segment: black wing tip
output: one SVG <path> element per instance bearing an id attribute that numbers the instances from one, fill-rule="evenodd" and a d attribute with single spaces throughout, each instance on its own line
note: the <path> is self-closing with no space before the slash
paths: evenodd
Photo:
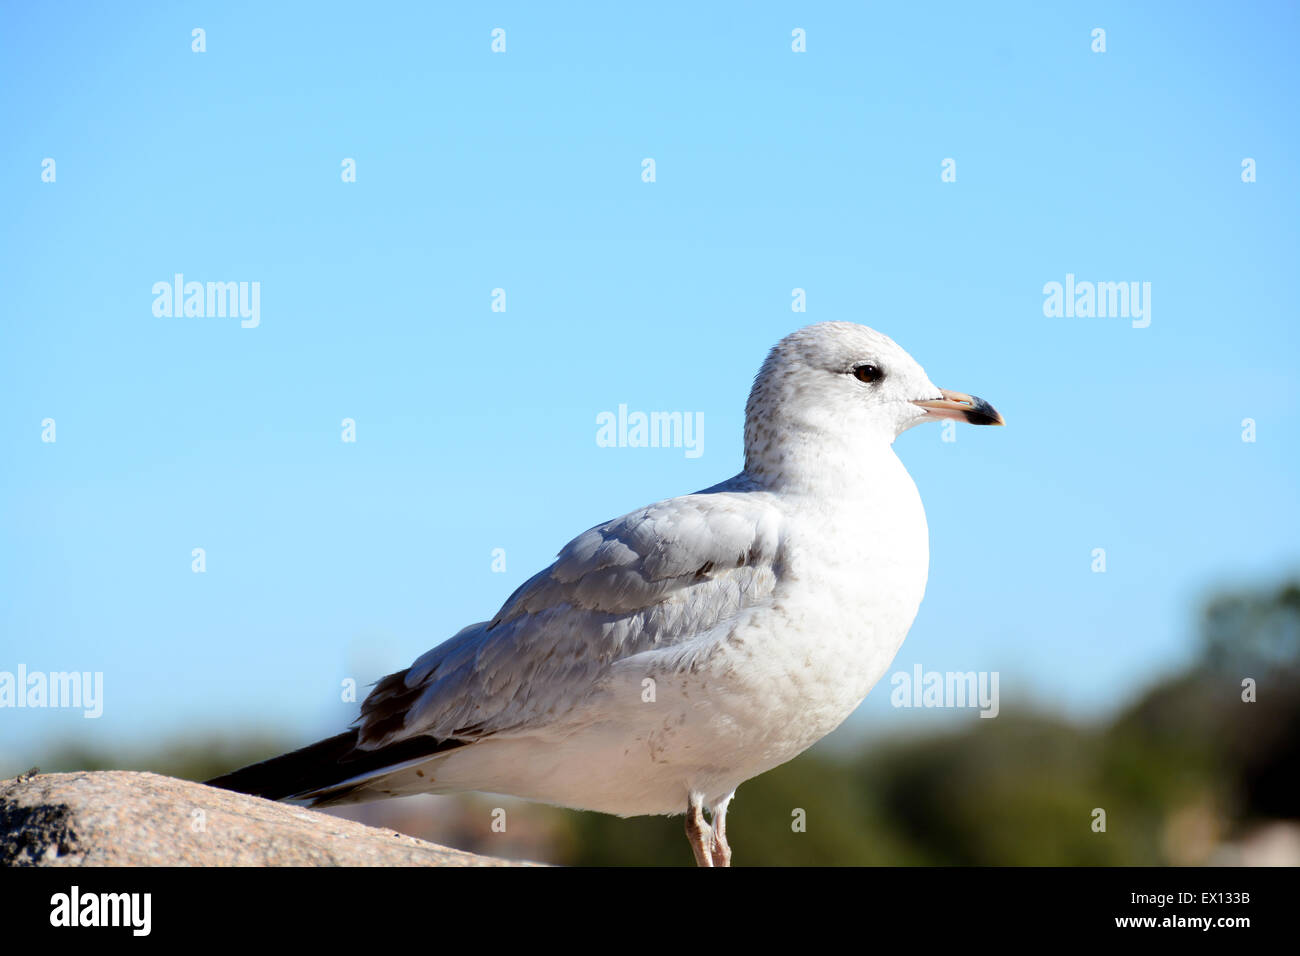
<path id="1" fill-rule="evenodd" d="M 357 746 L 357 730 L 352 730 L 318 742 L 295 751 L 252 764 L 206 781 L 205 785 L 273 800 L 281 800 L 311 789 L 313 781 L 326 777 Z"/>
<path id="2" fill-rule="evenodd" d="M 464 745 L 465 741 L 453 739 L 440 740 L 426 735 L 415 736 L 372 750 L 358 749 L 359 731 L 354 729 L 281 756 L 271 758 L 205 781 L 205 785 L 273 800 L 284 800 L 329 788 L 351 778 L 411 760 L 451 750 Z M 313 806 L 337 802 L 351 792 L 352 788 L 337 794 L 323 795 L 313 801 Z"/>

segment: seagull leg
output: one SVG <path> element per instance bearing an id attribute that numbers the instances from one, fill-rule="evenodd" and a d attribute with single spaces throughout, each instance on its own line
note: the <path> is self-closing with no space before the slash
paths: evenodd
<path id="1" fill-rule="evenodd" d="M 713 843 L 713 829 L 704 819 L 702 796 L 692 792 L 689 797 L 688 808 L 686 815 L 686 833 L 694 854 L 697 866 L 710 867 L 714 865 L 712 853 Z"/>
<path id="2" fill-rule="evenodd" d="M 712 852 L 712 859 L 714 867 L 730 867 L 732 854 L 725 835 L 725 820 L 728 806 L 734 795 L 734 790 L 711 809 L 712 826 L 714 837 Z"/>

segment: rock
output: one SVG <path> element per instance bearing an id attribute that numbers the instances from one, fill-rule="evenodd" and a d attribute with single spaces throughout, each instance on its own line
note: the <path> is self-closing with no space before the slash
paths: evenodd
<path id="1" fill-rule="evenodd" d="M 225 866 L 488 866 L 517 864 L 455 850 L 318 812 L 150 773 L 113 771 L 22 776 L 0 783 L 0 866 L 135 866 L 168 865 Z"/>

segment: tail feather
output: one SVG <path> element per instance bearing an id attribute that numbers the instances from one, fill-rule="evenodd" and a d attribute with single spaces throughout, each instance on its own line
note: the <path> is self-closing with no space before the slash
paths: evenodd
<path id="1" fill-rule="evenodd" d="M 362 775 L 375 774 L 388 768 L 463 746 L 465 742 L 457 740 L 440 740 L 427 736 L 416 736 L 373 750 L 357 749 L 358 730 L 351 730 L 292 752 L 253 764 L 207 781 L 210 786 L 274 800 L 288 799 L 335 787 L 339 784 Z"/>

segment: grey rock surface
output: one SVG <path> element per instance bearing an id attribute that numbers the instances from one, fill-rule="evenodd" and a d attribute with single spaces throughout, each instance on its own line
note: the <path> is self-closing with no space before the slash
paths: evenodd
<path id="1" fill-rule="evenodd" d="M 177 866 L 489 866 L 518 864 L 459 851 L 307 809 L 268 801 L 151 773 L 110 771 L 23 776 L 0 782 L 0 866 Z"/>

